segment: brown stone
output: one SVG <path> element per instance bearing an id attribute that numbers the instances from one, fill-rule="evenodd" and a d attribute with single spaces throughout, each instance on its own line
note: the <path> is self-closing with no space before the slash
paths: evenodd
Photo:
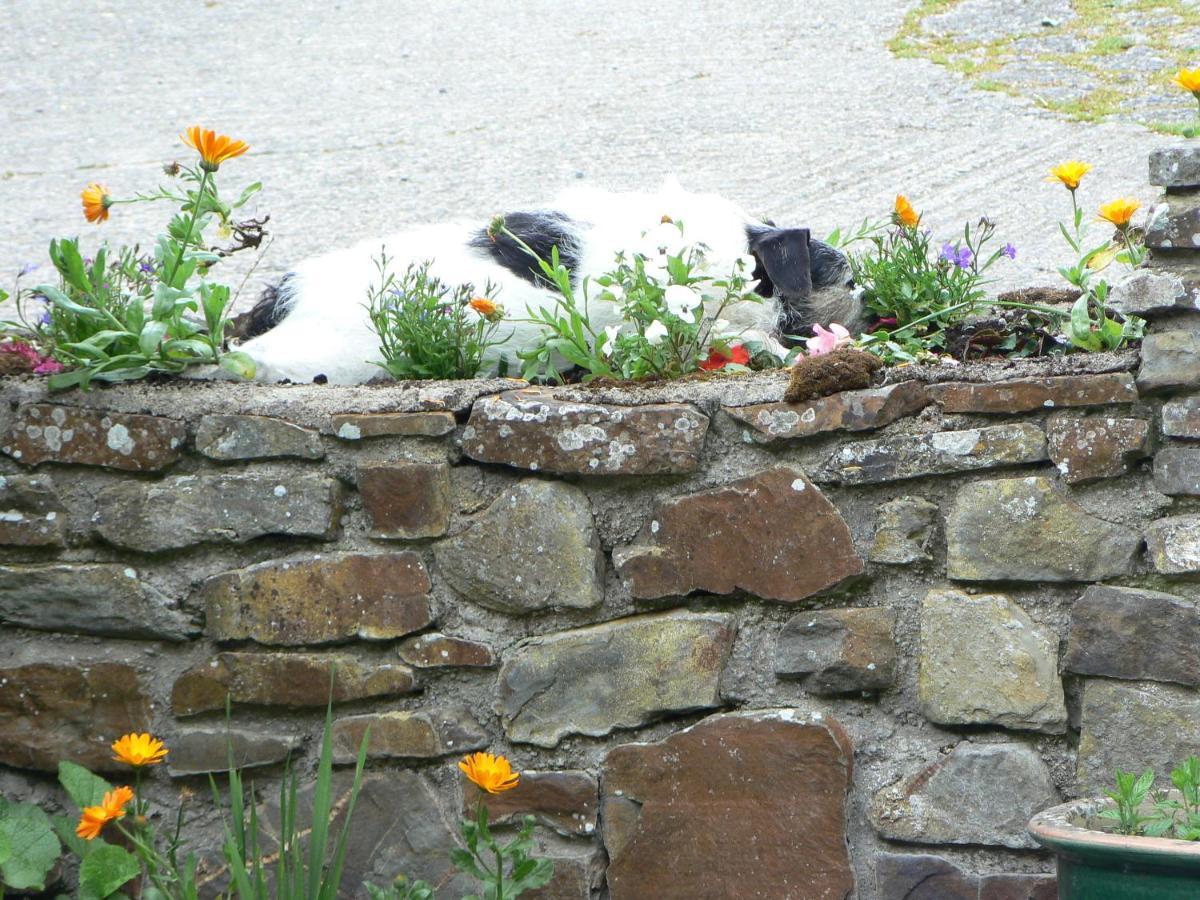
<path id="1" fill-rule="evenodd" d="M 633 543 L 613 550 L 614 563 L 635 597 L 649 599 L 701 591 L 724 594 L 740 590 L 765 599 L 796 602 L 835 586 L 863 572 L 865 566 L 855 550 L 848 527 L 835 507 L 799 470 L 781 466 L 721 487 L 662 502 Z"/>
<path id="2" fill-rule="evenodd" d="M 134 667 L 119 663 L 102 662 L 90 664 L 37 663 L 0 669 L 0 765 L 54 772 L 60 760 L 69 760 L 98 771 L 121 771 L 126 768 L 113 760 L 110 744 L 123 733 L 150 729 L 150 703 Z"/>
<path id="3" fill-rule="evenodd" d="M 292 457 L 314 460 L 323 458 L 325 454 L 318 433 L 278 418 L 248 415 L 207 415 L 201 419 L 196 432 L 196 448 L 203 456 L 222 461 Z"/>
<path id="4" fill-rule="evenodd" d="M 432 622 L 429 600 L 430 580 L 419 556 L 409 551 L 389 554 L 336 554 L 308 556 L 262 564 L 220 575 L 208 580 L 200 591 L 207 610 L 206 633 L 216 641 L 251 639 L 262 644 L 292 646 L 337 642 L 358 638 L 373 640 L 390 640 L 423 629 Z"/>
<path id="5" fill-rule="evenodd" d="M 428 759 L 453 754 L 460 754 L 486 747 L 491 739 L 464 706 L 428 707 L 410 711 L 395 711 L 339 718 L 333 724 L 333 759 L 336 764 L 354 763 L 368 728 L 370 733 L 367 749 L 367 759 Z"/>
<path id="6" fill-rule="evenodd" d="M 431 668 L 469 667 L 492 668 L 498 663 L 491 647 L 482 643 L 434 632 L 407 639 L 399 645 L 399 655 L 407 665 L 422 669 Z"/>
<path id="7" fill-rule="evenodd" d="M 449 526 L 452 505 L 449 466 L 444 463 L 399 462 L 386 464 L 365 464 L 358 467 L 357 483 L 374 537 L 408 539 L 435 537 L 445 534 Z"/>
<path id="8" fill-rule="evenodd" d="M 894 635 L 895 611 L 883 608 L 851 608 L 805 612 L 790 618 L 779 633 L 775 653 L 775 673 L 781 676 L 808 676 L 803 684 L 807 691 L 818 695 L 880 690 L 890 687 L 896 675 L 897 655 Z"/>
<path id="9" fill-rule="evenodd" d="M 756 442 L 764 444 L 786 439 L 802 438 L 829 431 L 861 431 L 882 427 L 902 417 L 916 413 L 930 403 L 926 385 L 915 381 L 905 381 L 893 385 L 861 391 L 846 391 L 812 401 L 797 403 L 766 403 L 740 407 L 724 407 L 724 411 L 735 420 L 750 426 L 749 436 Z"/>
<path id="10" fill-rule="evenodd" d="M 518 787 L 499 794 L 488 794 L 471 785 L 464 787 L 463 816 L 471 819 L 481 797 L 488 808 L 490 821 L 495 824 L 506 824 L 520 821 L 523 816 L 532 815 L 542 825 L 566 835 L 591 835 L 597 827 L 598 787 L 595 776 L 576 770 L 557 771 L 522 771 Z"/>
<path id="11" fill-rule="evenodd" d="M 1150 454 L 1150 424 L 1145 419 L 1096 416 L 1077 418 L 1064 414 L 1050 417 L 1046 430 L 1049 455 L 1066 482 L 1073 484 L 1124 475 L 1136 460 Z"/>
<path id="12" fill-rule="evenodd" d="M 0 475 L 0 544 L 12 546 L 65 546 L 66 512 L 49 475 Z"/>
<path id="13" fill-rule="evenodd" d="M 453 412 L 436 412 L 390 413 L 350 413 L 336 414 L 331 417 L 331 425 L 334 435 L 342 440 L 353 441 L 382 436 L 407 436 L 438 437 L 452 432 L 457 425 Z"/>
<path id="14" fill-rule="evenodd" d="M 1192 389 L 1200 385 L 1200 336 L 1185 329 L 1149 333 L 1143 340 L 1140 357 L 1141 364 L 1137 374 L 1137 385 L 1140 392 L 1145 393 L 1182 388 Z"/>
<path id="15" fill-rule="evenodd" d="M 172 709 L 177 717 L 224 709 L 227 696 L 234 705 L 246 704 L 296 708 L 325 706 L 329 699 L 336 703 L 409 693 L 414 689 L 413 672 L 406 666 L 388 663 L 373 665 L 346 654 L 302 654 L 229 652 L 217 654 L 213 659 L 190 668 L 175 681 L 172 693 Z"/>
<path id="16" fill-rule="evenodd" d="M 808 900 L 844 900 L 855 886 L 847 848 L 845 800 L 852 774 L 853 750 L 849 739 L 838 723 L 830 719 L 809 721 L 796 710 L 784 709 L 717 715 L 657 743 L 619 745 L 609 753 L 603 769 L 603 837 L 611 860 L 606 876 L 612 900 L 646 900 L 650 898 L 731 898 L 765 900 L 793 897 Z"/>
<path id="17" fill-rule="evenodd" d="M 633 475 L 687 473 L 697 470 L 710 420 L 688 404 L 659 404 L 631 407 L 554 400 L 547 392 L 531 389 L 477 400 L 462 435 L 464 453 L 479 462 L 499 463 L 523 469 L 564 474 Z"/>
<path id="18" fill-rule="evenodd" d="M 170 737 L 167 764 L 169 774 L 173 777 L 182 777 L 229 772 L 231 754 L 234 768 L 248 769 L 282 763 L 300 742 L 292 737 L 280 737 L 276 731 L 268 733 L 221 727 L 217 728 L 188 728 L 176 730 Z"/>
<path id="19" fill-rule="evenodd" d="M 1057 880 L 1053 874 L 998 874 L 976 875 L 962 870 L 946 859 L 934 855 L 882 853 L 878 855 L 875 868 L 877 900 L 1058 900 Z"/>
<path id="20" fill-rule="evenodd" d="M 186 436 L 184 423 L 163 417 L 99 411 L 46 404 L 27 404 L 18 410 L 16 420 L 0 446 L 0 450 L 27 465 L 36 465 L 42 462 L 71 463 L 99 466 L 130 471 L 158 471 L 172 464 L 179 458 Z"/>
<path id="21" fill-rule="evenodd" d="M 543 887 L 523 892 L 521 900 L 591 900 L 601 885 L 607 860 L 598 842 L 559 839 L 551 841 L 544 831 L 535 835 L 535 857 L 549 859 L 553 864 L 553 875 L 549 883 Z"/>
<path id="22" fill-rule="evenodd" d="M 1014 413 L 1043 409 L 1132 403 L 1139 399 L 1133 379 L 1127 372 L 1018 379 L 1004 382 L 968 383 L 953 382 L 930 385 L 931 397 L 950 413 Z"/>

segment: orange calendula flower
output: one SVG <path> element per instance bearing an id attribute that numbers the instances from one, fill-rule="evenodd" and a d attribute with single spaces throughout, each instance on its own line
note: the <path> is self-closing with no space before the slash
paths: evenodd
<path id="1" fill-rule="evenodd" d="M 159 763 L 166 757 L 168 751 L 163 742 L 146 733 L 142 734 L 131 733 L 123 736 L 112 744 L 112 749 L 114 753 L 114 760 L 136 767 Z"/>
<path id="2" fill-rule="evenodd" d="M 494 794 L 509 790 L 517 786 L 519 782 L 519 773 L 513 772 L 510 763 L 505 757 L 483 752 L 477 752 L 468 755 L 458 763 L 459 768 L 466 774 L 467 778 L 483 790 Z"/>
<path id="3" fill-rule="evenodd" d="M 90 841 L 97 837 L 108 822 L 125 817 L 125 807 L 134 797 L 134 793 L 127 785 L 104 793 L 101 805 L 85 807 L 82 811 L 76 830 L 78 836 Z"/>
<path id="4" fill-rule="evenodd" d="M 906 196 L 902 195 L 896 195 L 894 218 L 900 224 L 906 227 L 915 227 L 919 224 L 920 217 Z"/>
<path id="5" fill-rule="evenodd" d="M 109 216 L 109 210 L 112 200 L 107 188 L 97 183 L 90 183 L 81 193 L 81 198 L 84 215 L 88 222 L 97 223 L 107 220 Z"/>
<path id="6" fill-rule="evenodd" d="M 1121 230 L 1127 228 L 1133 216 L 1140 207 L 1139 201 L 1131 198 L 1121 198 L 1102 205 L 1099 210 L 1099 218 L 1109 222 Z"/>
<path id="7" fill-rule="evenodd" d="M 1195 69 L 1180 69 L 1172 80 L 1174 84 L 1191 93 L 1200 100 L 1200 68 Z"/>
<path id="8" fill-rule="evenodd" d="M 496 315 L 499 310 L 499 305 L 492 300 L 482 296 L 477 296 L 469 301 L 469 307 L 482 316 L 486 318 Z"/>
<path id="9" fill-rule="evenodd" d="M 1052 168 L 1046 180 L 1051 181 L 1057 180 L 1073 192 L 1077 189 L 1083 177 L 1094 167 L 1090 164 L 1076 160 L 1071 160 L 1058 165 Z"/>
<path id="10" fill-rule="evenodd" d="M 199 152 L 202 160 L 201 167 L 210 172 L 216 171 L 221 163 L 227 160 L 244 154 L 250 148 L 247 144 L 224 135 L 217 135 L 213 130 L 204 130 L 199 126 L 192 126 L 181 137 L 183 142 Z"/>

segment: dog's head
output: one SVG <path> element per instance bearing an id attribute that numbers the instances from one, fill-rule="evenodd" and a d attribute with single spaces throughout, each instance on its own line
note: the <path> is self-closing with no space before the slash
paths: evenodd
<path id="1" fill-rule="evenodd" d="M 813 239 L 808 228 L 781 228 L 768 224 L 747 227 L 747 245 L 757 264 L 753 277 L 760 281 L 756 289 L 762 296 L 774 298 L 779 304 L 779 331 L 782 336 L 794 335 L 815 324 L 828 325 L 836 321 L 856 333 L 864 325 L 862 304 L 855 286 L 847 257 L 828 243 Z"/>

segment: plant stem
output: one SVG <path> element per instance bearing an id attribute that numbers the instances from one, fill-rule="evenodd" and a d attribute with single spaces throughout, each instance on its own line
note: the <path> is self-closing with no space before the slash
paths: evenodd
<path id="1" fill-rule="evenodd" d="M 174 277 L 186 251 L 198 213 L 199 208 L 204 196 L 211 174 L 207 169 L 203 169 L 203 173 L 197 192 L 196 201 L 191 212 L 187 228 L 184 234 L 178 253 L 166 279 L 167 286 L 173 286 Z"/>

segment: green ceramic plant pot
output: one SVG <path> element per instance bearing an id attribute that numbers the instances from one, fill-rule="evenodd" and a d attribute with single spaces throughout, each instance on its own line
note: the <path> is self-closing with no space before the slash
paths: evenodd
<path id="1" fill-rule="evenodd" d="M 1168 839 L 1123 836 L 1089 828 L 1099 811 L 1112 805 L 1108 800 L 1095 799 L 1076 801 L 1051 808 L 1035 816 L 1027 826 L 1033 837 L 1057 855 L 1059 900 L 1197 900 L 1200 896 L 1200 843 Z"/>

